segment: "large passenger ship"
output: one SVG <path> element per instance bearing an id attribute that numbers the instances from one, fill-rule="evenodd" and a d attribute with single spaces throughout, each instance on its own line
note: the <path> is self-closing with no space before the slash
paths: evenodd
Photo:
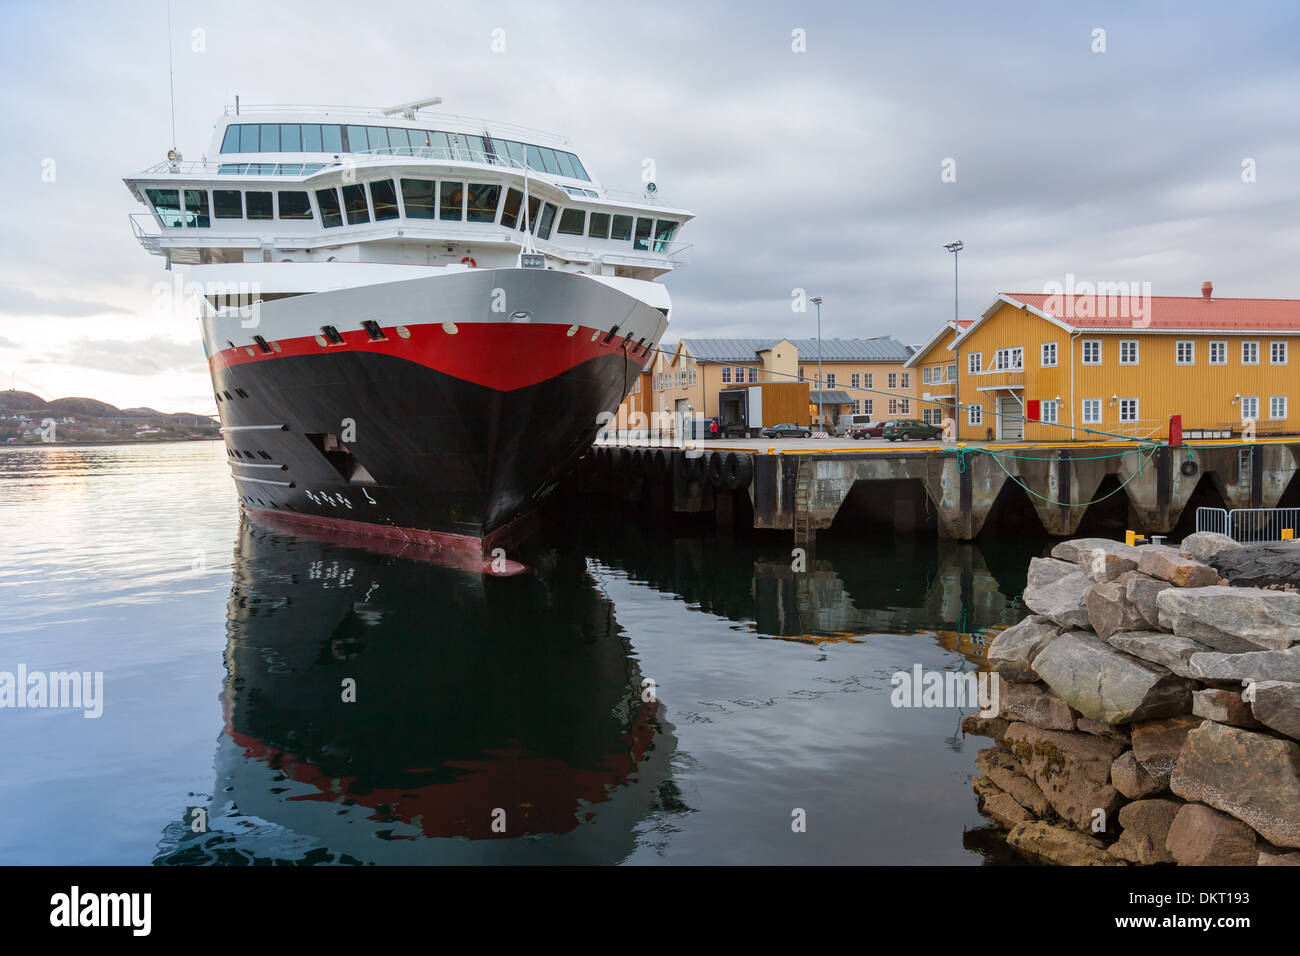
<path id="1" fill-rule="evenodd" d="M 683 262 L 678 230 L 692 214 L 663 204 L 651 182 L 639 193 L 619 195 L 603 187 L 567 141 L 542 131 L 428 111 L 435 99 L 382 110 L 324 107 L 229 107 L 217 123 L 208 153 L 201 162 L 186 162 L 174 149 L 163 162 L 124 181 L 148 212 L 132 215 L 133 231 L 146 250 L 163 258 L 200 297 L 202 335 L 231 471 L 243 510 L 309 531 L 384 542 L 487 572 L 513 572 L 521 566 L 504 555 L 528 533 L 530 512 L 592 443 L 601 414 L 617 407 L 653 354 L 669 322 L 670 298 L 657 279 Z"/>

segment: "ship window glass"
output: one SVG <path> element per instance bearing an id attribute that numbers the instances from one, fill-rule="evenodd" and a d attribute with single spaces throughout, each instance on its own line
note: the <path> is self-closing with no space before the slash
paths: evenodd
<path id="1" fill-rule="evenodd" d="M 538 234 L 542 239 L 547 240 L 550 238 L 555 215 L 557 208 L 549 202 L 544 205 L 539 221 Z"/>
<path id="2" fill-rule="evenodd" d="M 636 221 L 636 232 L 635 236 L 634 249 L 640 251 L 649 251 L 649 241 L 652 230 L 653 220 L 646 218 L 638 218 Z"/>
<path id="3" fill-rule="evenodd" d="M 303 164 L 302 171 L 303 175 L 310 175 L 324 168 L 324 164 Z"/>
<path id="4" fill-rule="evenodd" d="M 381 149 L 388 149 L 390 146 L 387 129 L 383 127 L 367 127 L 368 142 L 370 150 Z"/>
<path id="5" fill-rule="evenodd" d="M 246 202 L 247 218 L 251 220 L 269 220 L 273 218 L 272 192 L 250 191 L 246 193 Z"/>
<path id="6" fill-rule="evenodd" d="M 281 151 L 288 152 L 297 152 L 301 151 L 301 128 L 300 124 L 281 124 L 280 129 L 280 135 Z"/>
<path id="7" fill-rule="evenodd" d="M 575 176 L 570 156 L 567 152 L 556 150 L 552 152 L 557 162 L 561 175 L 571 178 Z"/>
<path id="8" fill-rule="evenodd" d="M 558 228 L 558 234 L 583 236 L 585 223 L 585 212 L 577 208 L 569 207 L 562 212 Z"/>
<path id="9" fill-rule="evenodd" d="M 521 166 L 522 166 L 525 160 L 525 150 L 521 143 L 514 141 L 504 141 L 509 157 Z"/>
<path id="10" fill-rule="evenodd" d="M 512 229 L 517 226 L 519 219 L 519 214 L 522 203 L 522 192 L 511 187 L 507 191 L 502 211 L 501 226 Z"/>
<path id="11" fill-rule="evenodd" d="M 436 151 L 434 156 L 449 156 L 450 145 L 447 134 L 439 131 L 428 131 L 428 138 L 430 147 Z"/>
<path id="12" fill-rule="evenodd" d="M 462 220 L 462 210 L 464 195 L 464 182 L 458 182 L 440 181 L 440 213 L 439 218 L 443 220 Z"/>
<path id="13" fill-rule="evenodd" d="M 611 238 L 617 240 L 626 240 L 631 238 L 632 228 L 632 217 L 628 215 L 613 215 L 612 222 Z"/>
<path id="14" fill-rule="evenodd" d="M 609 238 L 611 214 L 593 212 L 591 213 L 588 231 L 588 236 L 594 238 L 605 239 Z"/>
<path id="15" fill-rule="evenodd" d="M 396 198 L 395 186 L 392 180 L 386 179 L 370 183 L 371 199 L 374 210 L 374 217 L 376 221 L 383 221 L 397 219 L 399 215 Z"/>
<path id="16" fill-rule="evenodd" d="M 182 218 L 178 190 L 170 189 L 147 189 L 146 193 L 164 227 L 180 227 Z"/>
<path id="17" fill-rule="evenodd" d="M 545 171 L 554 175 L 560 174 L 560 169 L 555 157 L 554 151 L 546 147 L 539 147 L 538 151 L 543 162 Z"/>
<path id="18" fill-rule="evenodd" d="M 501 186 L 493 184 L 477 184 L 471 183 L 469 187 L 468 202 L 468 222 L 490 223 L 495 220 L 497 207 L 499 201 Z"/>
<path id="19" fill-rule="evenodd" d="M 525 152 L 527 159 L 527 165 L 532 169 L 538 171 L 545 171 L 545 166 L 538 147 L 529 144 L 525 144 Z"/>
<path id="20" fill-rule="evenodd" d="M 279 124 L 261 124 L 261 135 L 260 152 L 276 152 L 280 150 L 280 128 Z"/>
<path id="21" fill-rule="evenodd" d="M 245 124 L 240 127 L 240 152 L 258 152 L 259 138 L 258 136 L 259 126 L 255 124 Z"/>
<path id="22" fill-rule="evenodd" d="M 280 164 L 277 170 L 277 175 L 291 176 L 297 176 L 302 174 L 303 168 L 302 164 Z"/>
<path id="23" fill-rule="evenodd" d="M 406 218 L 435 219 L 435 182 L 431 180 L 409 179 L 404 178 L 400 181 Z"/>
<path id="24" fill-rule="evenodd" d="M 365 126 L 355 126 L 349 125 L 345 127 L 347 144 L 346 149 L 350 152 L 361 152 L 368 149 L 368 144 Z"/>
<path id="25" fill-rule="evenodd" d="M 538 197 L 530 196 L 528 202 L 527 211 L 526 209 L 528 231 L 535 234 L 536 232 L 538 217 L 538 211 L 542 202 Z M 521 223 L 519 228 L 523 229 L 524 223 Z"/>
<path id="26" fill-rule="evenodd" d="M 349 224 L 362 224 L 371 221 L 364 188 L 361 184 L 351 184 L 342 186 L 343 202 Z"/>
<path id="27" fill-rule="evenodd" d="M 471 160 L 480 162 L 485 161 L 484 155 L 485 149 L 482 136 L 470 135 L 465 135 L 464 138 L 466 144 L 471 152 L 469 157 Z"/>
<path id="28" fill-rule="evenodd" d="M 223 175 L 230 174 L 238 175 L 243 173 L 245 168 L 245 164 L 232 163 L 220 164 L 218 172 Z"/>
<path id="29" fill-rule="evenodd" d="M 185 225 L 191 227 L 208 228 L 210 225 L 208 195 L 207 190 L 186 189 L 184 195 L 186 211 Z"/>
<path id="30" fill-rule="evenodd" d="M 313 218 L 308 193 L 304 191 L 280 191 L 279 196 L 279 219 L 296 219 L 300 220 Z"/>
<path id="31" fill-rule="evenodd" d="M 226 129 L 224 134 L 220 152 L 225 153 L 239 152 L 239 125 L 230 125 Z"/>
<path id="32" fill-rule="evenodd" d="M 668 246 L 671 241 L 677 227 L 678 223 L 670 220 L 656 220 L 654 252 L 663 252 L 667 251 Z"/>
<path id="33" fill-rule="evenodd" d="M 575 178 L 581 179 L 586 181 L 590 181 L 590 177 L 586 172 L 576 155 L 570 153 L 568 155 L 573 166 L 575 174 Z"/>
<path id="34" fill-rule="evenodd" d="M 214 214 L 216 219 L 239 219 L 243 218 L 242 195 L 238 190 L 213 190 L 213 196 Z"/>
<path id="35" fill-rule="evenodd" d="M 388 136 L 388 144 L 391 149 L 403 151 L 399 154 L 404 154 L 409 148 L 411 144 L 408 132 L 405 128 L 391 128 L 386 128 Z"/>
<path id="36" fill-rule="evenodd" d="M 316 191 L 317 203 L 320 209 L 323 227 L 333 227 L 342 225 L 341 209 L 337 192 L 333 187 Z"/>
<path id="37" fill-rule="evenodd" d="M 319 152 L 322 150 L 321 127 L 319 124 L 301 124 L 301 149 L 305 152 Z"/>
<path id="38" fill-rule="evenodd" d="M 334 124 L 321 124 L 322 147 L 325 152 L 342 152 L 342 141 L 341 126 Z"/>

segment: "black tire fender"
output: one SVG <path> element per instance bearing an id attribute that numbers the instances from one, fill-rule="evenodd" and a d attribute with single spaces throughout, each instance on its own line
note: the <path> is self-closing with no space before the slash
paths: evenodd
<path id="1" fill-rule="evenodd" d="M 724 483 L 729 490 L 736 491 L 747 488 L 752 480 L 754 467 L 752 456 L 747 453 L 728 453 L 724 462 Z"/>
<path id="2" fill-rule="evenodd" d="M 714 452 L 709 455 L 707 473 L 710 485 L 715 488 L 721 488 L 724 483 L 724 456 L 718 452 Z"/>

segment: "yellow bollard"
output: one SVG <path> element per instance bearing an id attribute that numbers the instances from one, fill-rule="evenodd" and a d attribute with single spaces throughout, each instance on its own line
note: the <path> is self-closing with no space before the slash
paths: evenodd
<path id="1" fill-rule="evenodd" d="M 1294 529 L 1286 528 L 1281 530 L 1281 540 L 1294 540 Z"/>
<path id="2" fill-rule="evenodd" d="M 1129 546 L 1134 546 L 1136 542 L 1136 536 L 1135 532 L 1131 530 L 1127 530 L 1125 536 L 1125 543 Z"/>

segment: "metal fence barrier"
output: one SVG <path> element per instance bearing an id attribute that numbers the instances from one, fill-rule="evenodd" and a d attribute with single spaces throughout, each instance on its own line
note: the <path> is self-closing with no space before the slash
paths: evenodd
<path id="1" fill-rule="evenodd" d="M 1198 507 L 1196 514 L 1196 531 L 1201 532 L 1218 532 L 1244 543 L 1276 541 L 1295 536 L 1300 527 L 1300 508 L 1268 508 L 1227 510 L 1222 508 Z"/>

